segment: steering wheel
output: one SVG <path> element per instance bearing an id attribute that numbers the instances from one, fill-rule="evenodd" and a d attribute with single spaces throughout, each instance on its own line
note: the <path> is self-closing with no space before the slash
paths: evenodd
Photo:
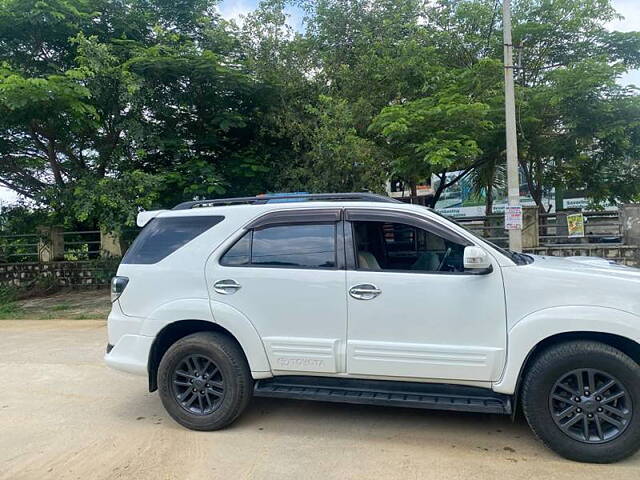
<path id="1" fill-rule="evenodd" d="M 445 262 L 450 254 L 452 250 L 451 247 L 448 247 L 436 271 L 441 271 L 442 267 L 444 266 Z"/>

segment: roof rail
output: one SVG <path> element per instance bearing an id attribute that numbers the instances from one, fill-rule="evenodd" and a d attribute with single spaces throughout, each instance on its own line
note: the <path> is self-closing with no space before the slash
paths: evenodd
<path id="1" fill-rule="evenodd" d="M 321 193 L 319 194 L 268 194 L 251 197 L 243 197 L 189 201 L 181 203 L 172 208 L 175 210 L 183 210 L 202 207 L 221 206 L 225 206 L 243 204 L 263 204 L 271 202 L 273 203 L 291 201 L 362 201 L 392 203 L 400 203 L 398 200 L 378 194 L 368 193 Z"/>

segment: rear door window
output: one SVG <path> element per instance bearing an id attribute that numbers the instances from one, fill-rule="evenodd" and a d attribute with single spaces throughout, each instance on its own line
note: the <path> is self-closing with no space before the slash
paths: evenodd
<path id="1" fill-rule="evenodd" d="M 185 217 L 162 217 L 152 219 L 143 229 L 126 253 L 122 261 L 123 264 L 155 264 L 177 250 L 224 219 L 224 216 L 187 216 Z"/>
<path id="2" fill-rule="evenodd" d="M 336 226 L 334 222 L 324 224 L 304 224 L 278 225 L 257 229 L 244 235 L 224 254 L 220 261 L 222 265 L 233 266 L 243 265 L 292 267 L 297 268 L 336 268 Z"/>

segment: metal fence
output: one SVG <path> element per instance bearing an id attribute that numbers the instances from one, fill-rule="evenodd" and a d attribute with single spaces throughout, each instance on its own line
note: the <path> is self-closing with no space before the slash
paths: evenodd
<path id="1" fill-rule="evenodd" d="M 570 237 L 567 224 L 567 214 L 539 214 L 539 220 L 540 233 L 539 236 L 541 246 L 552 245 L 578 243 L 603 244 L 621 244 L 623 234 L 622 229 L 622 225 L 618 211 L 601 211 L 597 212 L 583 212 L 585 233 L 583 237 Z"/>
<path id="2" fill-rule="evenodd" d="M 0 262 L 14 262 L 37 261 L 39 257 L 38 249 L 41 239 L 39 234 L 4 234 L 0 236 Z"/>
<path id="3" fill-rule="evenodd" d="M 558 213 L 535 214 L 536 224 L 523 225 L 523 234 L 526 234 L 528 229 L 533 229 L 537 238 L 537 246 L 548 246 L 574 244 L 622 244 L 622 225 L 618 211 L 595 211 L 593 212 L 583 212 L 585 232 L 583 237 L 570 237 L 567 221 L 567 213 L 562 212 Z M 495 215 L 458 218 L 455 220 L 460 224 L 477 235 L 501 246 L 508 246 L 508 233 L 504 228 L 504 215 L 494 214 Z"/>
<path id="4" fill-rule="evenodd" d="M 111 234 L 107 235 L 97 230 L 75 231 L 63 231 L 59 229 L 44 228 L 37 233 L 19 234 L 6 234 L 0 233 L 0 263 L 14 263 L 46 261 L 81 261 L 92 260 L 103 257 L 119 257 L 124 253 L 139 231 L 139 229 L 126 229 L 118 235 Z"/>
<path id="5" fill-rule="evenodd" d="M 64 260 L 72 261 L 77 260 L 88 260 L 98 258 L 100 255 L 102 242 L 99 229 L 91 231 L 71 231 L 62 233 L 64 249 Z"/>

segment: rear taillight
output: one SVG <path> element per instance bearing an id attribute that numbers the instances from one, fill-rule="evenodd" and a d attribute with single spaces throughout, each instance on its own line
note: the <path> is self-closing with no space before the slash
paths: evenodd
<path id="1" fill-rule="evenodd" d="M 128 277 L 117 276 L 112 278 L 111 285 L 111 302 L 115 302 L 120 296 L 123 292 L 127 285 L 129 281 Z"/>

